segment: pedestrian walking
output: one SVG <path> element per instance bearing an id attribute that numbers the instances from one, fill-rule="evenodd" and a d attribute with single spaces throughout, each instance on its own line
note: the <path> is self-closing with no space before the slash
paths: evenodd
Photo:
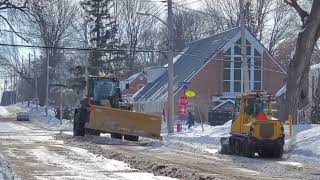
<path id="1" fill-rule="evenodd" d="M 194 117 L 192 113 L 190 112 L 188 112 L 188 120 L 186 125 L 188 126 L 188 129 L 190 129 L 190 127 L 194 126 Z"/>

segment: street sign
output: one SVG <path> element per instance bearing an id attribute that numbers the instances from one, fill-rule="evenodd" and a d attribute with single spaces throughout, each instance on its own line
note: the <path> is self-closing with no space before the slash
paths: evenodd
<path id="1" fill-rule="evenodd" d="M 186 115 L 187 113 L 187 108 L 189 101 L 188 103 L 188 98 L 185 96 L 181 96 L 179 100 L 179 111 L 181 115 Z"/>
<path id="2" fill-rule="evenodd" d="M 179 82 L 178 85 L 179 89 L 181 87 L 187 88 L 191 86 L 191 83 L 190 82 L 186 82 L 182 81 L 184 82 Z"/>
<path id="3" fill-rule="evenodd" d="M 185 96 L 181 96 L 180 99 L 179 103 L 180 105 L 181 106 L 186 107 L 188 104 L 188 98 Z"/>
<path id="4" fill-rule="evenodd" d="M 186 115 L 187 113 L 187 106 L 179 106 L 179 111 L 181 115 Z"/>
<path id="5" fill-rule="evenodd" d="M 190 98 L 191 97 L 197 96 L 196 95 L 196 93 L 192 90 L 188 89 L 190 90 L 187 90 L 185 91 L 185 95 Z"/>

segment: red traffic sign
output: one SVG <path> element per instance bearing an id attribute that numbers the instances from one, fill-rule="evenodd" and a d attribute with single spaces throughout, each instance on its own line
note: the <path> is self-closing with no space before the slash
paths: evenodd
<path id="1" fill-rule="evenodd" d="M 185 96 L 181 96 L 179 100 L 180 107 L 181 106 L 186 107 L 188 104 L 188 98 Z"/>
<path id="2" fill-rule="evenodd" d="M 185 106 L 180 106 L 179 109 L 180 114 L 182 115 L 186 115 L 187 113 L 187 107 Z"/>

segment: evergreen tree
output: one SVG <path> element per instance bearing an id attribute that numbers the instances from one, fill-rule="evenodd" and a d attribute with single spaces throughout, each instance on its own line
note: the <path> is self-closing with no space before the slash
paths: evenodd
<path id="1" fill-rule="evenodd" d="M 117 37 L 117 32 L 118 30 L 116 20 L 113 15 L 115 11 L 114 10 L 114 0 L 84 0 L 81 4 L 87 15 L 87 19 L 90 25 L 90 39 L 92 48 L 103 49 L 122 49 L 123 45 L 119 45 L 120 43 Z M 97 75 L 101 71 L 107 70 L 107 71 L 112 73 L 120 71 L 123 66 L 123 60 L 126 54 L 121 51 L 92 51 L 89 56 L 89 71 L 91 75 Z"/>

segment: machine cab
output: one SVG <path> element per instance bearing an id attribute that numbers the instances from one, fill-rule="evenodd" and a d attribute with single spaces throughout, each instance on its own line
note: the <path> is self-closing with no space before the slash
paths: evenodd
<path id="1" fill-rule="evenodd" d="M 272 113 L 270 98 L 270 96 L 268 96 L 260 94 L 250 94 L 248 95 L 236 98 L 235 102 L 235 106 L 234 113 L 235 111 L 235 116 L 239 115 L 241 112 L 245 113 L 250 116 L 256 117 L 260 113 L 264 113 L 265 115 L 269 114 L 268 115 Z"/>
<path id="2" fill-rule="evenodd" d="M 121 100 L 121 94 L 119 86 L 119 82 L 116 78 L 106 77 L 91 77 L 89 78 L 88 93 L 88 97 L 91 98 L 92 102 L 95 104 L 101 105 L 104 104 L 104 101 L 110 101 L 108 102 L 111 103 L 112 106 L 112 103 L 116 98 L 118 102 L 120 98 Z"/>

